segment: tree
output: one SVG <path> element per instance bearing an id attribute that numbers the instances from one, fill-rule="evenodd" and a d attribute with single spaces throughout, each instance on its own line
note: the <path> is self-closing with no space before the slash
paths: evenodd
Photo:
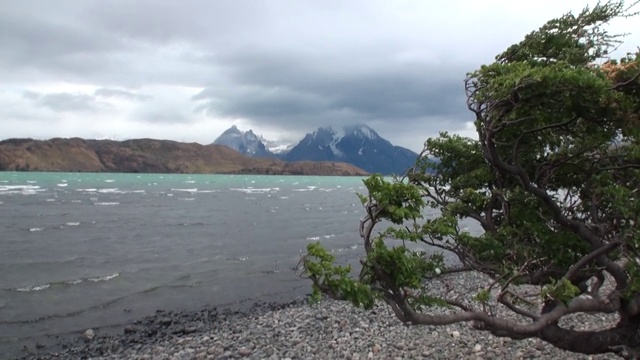
<path id="1" fill-rule="evenodd" d="M 626 358 L 640 358 L 640 119 L 640 54 L 629 54 L 618 61 L 607 58 L 610 50 L 621 43 L 620 35 L 611 35 L 603 28 L 611 19 L 633 15 L 623 2 L 609 2 L 552 20 L 497 56 L 495 62 L 466 75 L 467 106 L 475 117 L 477 140 L 444 133 L 428 140 L 415 166 L 402 177 L 389 181 L 375 174 L 364 181 L 369 194 L 360 196 L 366 212 L 359 229 L 366 254 L 361 260 L 360 276 L 351 276 L 351 267 L 336 265 L 334 257 L 318 243 L 311 243 L 301 261 L 304 276 L 312 280 L 315 297 L 324 294 L 370 309 L 378 299 L 387 303 L 401 321 L 416 324 L 441 325 L 470 321 L 476 329 L 512 339 L 539 338 L 559 348 L 584 354 L 615 353 Z M 490 280 L 470 298 L 463 300 L 437 296 L 429 292 L 429 282 L 450 272 L 475 271 L 488 275 Z M 620 316 L 615 325 L 591 331 L 579 331 L 561 327 L 561 319 L 575 313 L 602 313 Z M 443 250 L 438 254 L 428 256 L 406 245 L 411 241 Z M 482 233 L 471 233 L 459 224 L 464 219 L 474 219 L 483 229 Z M 455 253 L 461 266 L 445 268 L 443 253 Z M 499 317 L 493 307 L 501 307 L 516 315 L 516 319 Z M 521 294 L 521 284 L 535 285 L 536 294 Z M 441 214 L 430 219 L 423 216 L 427 208 L 437 208 Z M 453 309 L 440 315 L 429 311 L 431 306 Z M 383 222 L 392 224 L 376 234 L 374 228 Z"/>

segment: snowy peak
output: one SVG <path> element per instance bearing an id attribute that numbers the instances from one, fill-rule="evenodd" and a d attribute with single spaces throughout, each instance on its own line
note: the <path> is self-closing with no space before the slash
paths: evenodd
<path id="1" fill-rule="evenodd" d="M 345 127 L 345 131 L 348 135 L 358 137 L 364 139 L 372 140 L 381 139 L 377 132 L 368 126 L 363 124 L 358 125 Z"/>
<path id="2" fill-rule="evenodd" d="M 322 127 L 306 135 L 304 139 L 294 147 L 290 151 L 284 158 L 289 161 L 301 161 L 305 160 L 318 161 L 343 161 L 359 167 L 371 173 L 396 174 L 402 173 L 416 161 L 418 155 L 410 150 L 397 146 L 392 145 L 389 141 L 379 136 L 377 132 L 368 126 L 360 124 L 337 129 L 330 127 Z"/>
<path id="3" fill-rule="evenodd" d="M 236 125 L 232 125 L 231 127 L 223 132 L 219 138 L 225 136 L 242 136 L 243 134 L 237 127 Z"/>
<path id="4" fill-rule="evenodd" d="M 266 139 L 260 135 L 258 135 L 258 139 L 264 144 L 267 150 L 274 154 L 279 155 L 287 153 L 295 145 L 287 141 L 271 140 Z"/>
<path id="5" fill-rule="evenodd" d="M 236 125 L 234 125 L 225 131 L 213 142 L 214 144 L 223 145 L 233 149 L 245 155 L 253 157 L 272 157 L 274 156 L 265 146 L 258 136 L 254 134 L 252 130 L 245 132 L 239 130 Z"/>

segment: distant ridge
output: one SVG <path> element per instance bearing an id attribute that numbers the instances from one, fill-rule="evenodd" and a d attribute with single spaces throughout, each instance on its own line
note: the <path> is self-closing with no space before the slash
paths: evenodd
<path id="1" fill-rule="evenodd" d="M 254 134 L 252 130 L 244 132 L 240 130 L 234 125 L 225 131 L 215 140 L 214 144 L 224 145 L 248 156 L 257 157 L 277 158 L 287 161 L 328 161 L 349 163 L 370 173 L 393 174 L 404 174 L 417 160 L 418 154 L 408 149 L 395 145 L 383 138 L 372 127 L 362 124 L 337 128 L 329 127 L 321 127 L 305 136 L 301 141 L 294 145 L 267 140 L 261 136 Z"/>
<path id="2" fill-rule="evenodd" d="M 254 134 L 252 130 L 244 132 L 241 131 L 234 125 L 222 133 L 212 144 L 224 145 L 241 153 L 252 157 L 275 157 L 275 155 L 268 150 L 260 138 Z"/>
<path id="3" fill-rule="evenodd" d="M 52 171 L 75 172 L 121 172 L 144 173 L 197 173 L 299 175 L 349 175 L 364 176 L 366 172 L 350 164 L 335 162 L 301 162 L 287 163 L 278 159 L 264 159 L 248 157 L 228 147 L 214 144 L 202 145 L 195 143 L 184 143 L 166 140 L 140 139 L 122 141 L 104 140 L 87 140 L 79 138 L 55 138 L 50 140 L 12 139 L 0 141 L 0 171 Z"/>
<path id="4" fill-rule="evenodd" d="M 393 174 L 404 174 L 417 160 L 418 154 L 408 149 L 399 146 L 395 146 L 385 139 L 378 135 L 376 131 L 366 125 L 361 124 L 336 129 L 332 127 L 322 127 L 307 135 L 282 158 L 288 161 L 299 161 L 303 160 L 322 161 L 337 161 L 349 163 L 370 173 Z"/>

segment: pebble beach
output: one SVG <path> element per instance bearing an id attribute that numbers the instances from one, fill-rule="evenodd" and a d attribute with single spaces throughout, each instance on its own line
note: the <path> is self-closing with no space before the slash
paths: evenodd
<path id="1" fill-rule="evenodd" d="M 287 303 L 277 304 L 259 303 L 244 311 L 229 311 L 214 309 L 203 309 L 199 311 L 173 312 L 157 311 L 155 315 L 126 326 L 117 334 L 103 334 L 98 330 L 88 330 L 71 341 L 59 344 L 55 348 L 25 349 L 22 359 L 164 359 L 168 360 L 203 359 L 567 359 L 618 359 L 611 354 L 589 356 L 563 351 L 537 339 L 512 340 L 476 330 L 466 323 L 439 327 L 402 324 L 385 304 L 379 304 L 372 310 L 357 309 L 348 303 L 326 299 L 319 303 L 311 305 L 303 297 Z M 462 294 L 467 289 L 476 285 L 484 278 L 477 274 L 455 274 L 434 282 L 433 287 L 437 289 L 451 288 L 452 283 Z M 593 327 L 611 320 L 594 315 L 581 315 L 568 320 L 563 325 L 579 329 Z"/>

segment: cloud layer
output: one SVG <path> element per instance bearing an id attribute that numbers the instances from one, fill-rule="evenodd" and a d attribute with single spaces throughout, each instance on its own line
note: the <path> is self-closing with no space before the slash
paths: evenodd
<path id="1" fill-rule="evenodd" d="M 221 1 L 100 1 L 60 0 L 49 2 L 25 0 L 0 8 L 0 115 L 3 136 L 47 138 L 56 136 L 107 137 L 122 138 L 153 137 L 209 143 L 232 124 L 264 134 L 267 138 L 297 138 L 319 126 L 366 123 L 390 140 L 418 151 L 425 138 L 446 130 L 471 135 L 470 116 L 465 108 L 462 82 L 466 73 L 492 60 L 493 56 L 551 18 L 583 8 L 585 2 L 544 0 L 533 4 L 500 0 L 481 2 L 454 0 L 444 2 L 367 0 L 310 2 L 229 0 Z M 619 22 L 612 30 L 633 31 L 630 22 Z M 640 42 L 636 33 L 628 39 L 629 51 Z"/>

